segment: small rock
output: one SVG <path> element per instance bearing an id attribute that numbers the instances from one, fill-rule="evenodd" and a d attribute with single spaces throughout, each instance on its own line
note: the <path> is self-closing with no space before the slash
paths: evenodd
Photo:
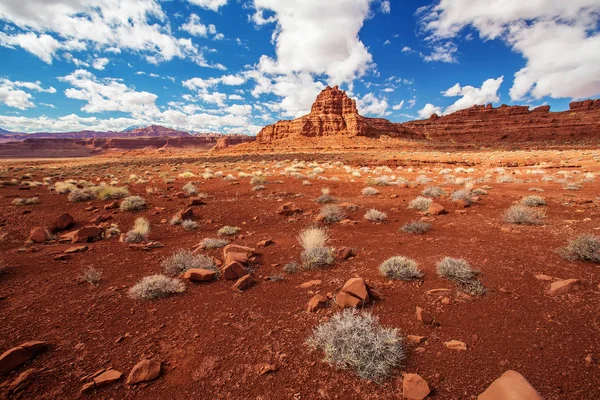
<path id="1" fill-rule="evenodd" d="M 431 391 L 427 381 L 423 379 L 420 375 L 416 374 L 407 374 L 409 373 L 403 375 L 403 389 L 402 394 L 403 398 L 414 400 L 420 400 L 425 399 L 429 395 Z"/>
<path id="2" fill-rule="evenodd" d="M 370 300 L 368 292 L 368 288 L 363 278 L 350 278 L 344 285 L 341 290 L 342 291 L 352 295 L 357 298 L 366 303 L 368 303 Z"/>
<path id="3" fill-rule="evenodd" d="M 257 247 L 265 247 L 274 244 L 274 241 L 270 239 L 265 239 L 267 240 L 263 240 L 257 243 Z"/>
<path id="4" fill-rule="evenodd" d="M 285 203 L 277 209 L 276 213 L 280 215 L 288 216 L 292 216 L 298 214 L 302 214 L 303 210 L 299 208 L 291 202 L 286 202 L 288 203 Z"/>
<path id="5" fill-rule="evenodd" d="M 407 335 L 407 340 L 412 343 L 416 344 L 420 344 L 426 341 L 427 338 L 423 336 L 411 335 Z"/>
<path id="6" fill-rule="evenodd" d="M 109 369 L 101 374 L 94 378 L 93 377 L 93 382 L 96 388 L 99 388 L 111 384 L 120 380 L 123 374 L 119 371 L 113 369 Z"/>
<path id="7" fill-rule="evenodd" d="M 443 206 L 437 203 L 431 203 L 427 211 L 427 214 L 430 215 L 439 215 L 446 214 L 447 212 Z"/>
<path id="8" fill-rule="evenodd" d="M 216 272 L 211 270 L 199 268 L 193 268 L 188 270 L 183 274 L 183 278 L 189 280 L 193 282 L 203 282 L 210 281 L 214 280 L 216 276 Z"/>
<path id="9" fill-rule="evenodd" d="M 64 252 L 66 254 L 78 253 L 87 251 L 88 250 L 88 246 L 83 245 L 81 246 L 75 246 L 67 248 Z"/>
<path id="10" fill-rule="evenodd" d="M 159 377 L 161 372 L 161 363 L 156 361 L 145 359 L 136 364 L 131 371 L 126 381 L 127 385 L 132 385 L 137 383 L 149 381 L 153 380 Z"/>
<path id="11" fill-rule="evenodd" d="M 195 206 L 204 205 L 206 204 L 203 199 L 204 198 L 198 197 L 190 197 L 188 201 L 188 206 Z"/>
<path id="12" fill-rule="evenodd" d="M 429 295 L 436 296 L 445 296 L 450 294 L 451 293 L 451 289 L 443 288 L 438 288 L 436 289 L 432 289 L 427 291 L 428 296 Z"/>
<path id="13" fill-rule="evenodd" d="M 231 280 L 238 279 L 244 276 L 248 273 L 247 269 L 239 262 L 235 261 L 231 261 L 221 268 L 221 272 L 223 276 L 223 279 L 227 280 Z"/>
<path id="14" fill-rule="evenodd" d="M 335 302 L 338 306 L 342 308 L 351 307 L 357 307 L 362 303 L 361 300 L 345 292 L 340 291 L 335 297 Z"/>
<path id="15" fill-rule="evenodd" d="M 585 360 L 586 366 L 591 366 L 595 365 L 595 361 L 592 353 L 590 353 L 586 355 Z"/>
<path id="16" fill-rule="evenodd" d="M 76 231 L 71 242 L 76 243 L 81 243 L 92 242 L 96 240 L 101 238 L 102 233 L 102 229 L 95 226 L 89 226 L 80 229 Z"/>
<path id="17" fill-rule="evenodd" d="M 579 290 L 581 287 L 581 281 L 578 279 L 571 278 L 568 279 L 556 281 L 552 283 L 550 289 L 546 294 L 553 296 L 560 295 Z"/>
<path id="18" fill-rule="evenodd" d="M 244 290 L 250 286 L 254 283 L 254 278 L 249 274 L 248 274 L 244 276 L 240 278 L 239 278 L 233 286 L 234 289 L 240 290 Z"/>
<path id="19" fill-rule="evenodd" d="M 12 382 L 8 388 L 8 391 L 14 394 L 27 388 L 32 382 L 39 373 L 40 371 L 34 368 L 30 368 L 23 372 Z"/>
<path id="20" fill-rule="evenodd" d="M 38 227 L 31 229 L 29 236 L 29 240 L 30 240 L 36 243 L 43 243 L 50 239 L 47 231 L 44 228 Z"/>
<path id="21" fill-rule="evenodd" d="M 181 220 L 186 220 L 193 219 L 194 217 L 194 209 L 189 207 L 184 210 L 180 211 L 176 214 L 176 217 Z"/>
<path id="22" fill-rule="evenodd" d="M 417 320 L 426 325 L 429 325 L 433 323 L 433 319 L 429 313 L 420 307 L 416 306 L 416 314 Z"/>
<path id="23" fill-rule="evenodd" d="M 355 255 L 352 248 L 343 246 L 345 247 L 338 248 L 336 255 L 336 259 L 339 260 L 345 260 Z"/>
<path id="24" fill-rule="evenodd" d="M 59 254 L 54 257 L 54 261 L 66 261 L 71 259 L 73 257 L 69 254 Z"/>
<path id="25" fill-rule="evenodd" d="M 278 370 L 277 366 L 273 364 L 263 363 L 262 364 L 258 364 L 256 367 L 257 372 L 259 375 L 263 375 L 270 372 L 274 372 Z"/>
<path id="26" fill-rule="evenodd" d="M 535 278 L 542 281 L 552 281 L 553 279 L 553 277 L 548 275 L 543 274 L 539 274 L 534 276 L 536 277 Z"/>
<path id="27" fill-rule="evenodd" d="M 118 200 L 114 200 L 114 201 L 104 206 L 105 211 L 106 210 L 110 210 L 117 209 L 119 208 L 119 202 Z"/>
<path id="28" fill-rule="evenodd" d="M 45 348 L 47 347 L 47 343 L 40 341 L 31 341 L 23 343 L 19 346 L 10 349 L 4 352 L 0 357 L 0 376 L 18 367 L 32 358 Z"/>
<path id="29" fill-rule="evenodd" d="M 50 226 L 50 232 L 55 233 L 59 231 L 67 229 L 74 225 L 76 221 L 75 220 L 71 215 L 67 213 L 64 213 L 58 217 Z"/>
<path id="30" fill-rule="evenodd" d="M 463 342 L 456 340 L 452 340 L 450 341 L 444 342 L 444 346 L 449 349 L 452 350 L 466 351 L 467 349 L 467 345 Z"/>
<path id="31" fill-rule="evenodd" d="M 507 370 L 501 377 L 497 379 L 482 393 L 478 396 L 478 400 L 543 400 L 543 398 L 529 383 L 520 373 L 512 370 Z"/>
<path id="32" fill-rule="evenodd" d="M 324 296 L 319 294 L 315 294 L 309 301 L 307 305 L 307 312 L 314 312 L 320 308 L 324 307 L 326 304 L 328 299 Z"/>
<path id="33" fill-rule="evenodd" d="M 322 281 L 320 280 L 311 280 L 306 282 L 305 282 L 300 285 L 299 284 L 299 288 L 304 289 L 309 289 L 315 286 L 321 285 Z"/>

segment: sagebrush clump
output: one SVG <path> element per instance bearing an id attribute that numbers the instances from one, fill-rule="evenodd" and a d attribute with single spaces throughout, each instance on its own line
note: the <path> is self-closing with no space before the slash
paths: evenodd
<path id="1" fill-rule="evenodd" d="M 579 260 L 589 262 L 600 263 L 600 236 L 588 234 L 584 234 L 568 242 L 567 246 L 560 250 L 563 257 L 571 261 Z"/>
<path id="2" fill-rule="evenodd" d="M 435 186 L 431 186 L 424 189 L 421 194 L 423 195 L 423 196 L 436 198 L 442 196 L 446 194 L 444 190 L 442 188 Z"/>
<path id="3" fill-rule="evenodd" d="M 206 269 L 214 271 L 218 273 L 219 271 L 214 260 L 210 257 L 200 254 L 196 254 L 189 250 L 185 249 L 181 249 L 176 252 L 162 261 L 161 264 L 164 270 L 165 274 L 173 276 L 180 275 L 189 269 L 196 268 Z"/>
<path id="4" fill-rule="evenodd" d="M 150 223 L 145 217 L 139 217 L 135 220 L 133 229 L 129 231 L 125 234 L 125 239 L 123 240 L 127 243 L 140 243 L 148 239 L 149 234 L 150 230 Z"/>
<path id="5" fill-rule="evenodd" d="M 315 350 L 322 350 L 324 354 L 324 361 L 339 369 L 352 369 L 361 378 L 379 381 L 390 375 L 393 369 L 400 366 L 405 357 L 405 351 L 401 338 L 396 329 L 380 326 L 378 318 L 367 312 L 360 313 L 354 309 L 348 309 L 333 315 L 331 319 L 318 325 L 314 330 L 312 335 L 306 343 Z"/>
<path id="6" fill-rule="evenodd" d="M 364 218 L 370 221 L 375 222 L 383 222 L 387 220 L 387 214 L 384 212 L 380 211 L 376 209 L 370 209 L 364 214 Z"/>
<path id="7" fill-rule="evenodd" d="M 543 212 L 537 210 L 527 206 L 521 204 L 517 204 L 512 206 L 507 210 L 503 214 L 505 220 L 510 223 L 514 224 L 525 225 L 536 225 L 541 224 L 545 216 Z"/>
<path id="8" fill-rule="evenodd" d="M 480 272 L 472 269 L 470 265 L 466 260 L 457 258 L 445 257 L 436 264 L 437 272 L 439 276 L 446 278 L 452 281 L 462 290 L 466 293 L 473 295 L 482 295 L 487 291 L 483 285 L 477 278 L 480 274 Z"/>
<path id="9" fill-rule="evenodd" d="M 420 270 L 416 261 L 407 257 L 401 256 L 394 256 L 384 261 L 379 267 L 379 270 L 382 275 L 390 279 L 395 279 L 407 281 L 421 278 L 423 274 Z"/>
<path id="10" fill-rule="evenodd" d="M 334 249 L 326 246 L 326 243 L 329 237 L 326 231 L 319 228 L 314 227 L 303 230 L 298 237 L 299 242 L 303 248 L 301 255 L 302 266 L 306 269 L 324 268 L 334 263 L 335 258 Z"/>
<path id="11" fill-rule="evenodd" d="M 237 227 L 227 226 L 223 226 L 217 232 L 219 236 L 232 236 L 238 233 L 241 229 L 242 228 Z"/>
<path id="12" fill-rule="evenodd" d="M 530 207 L 537 207 L 543 206 L 547 205 L 545 199 L 539 196 L 527 196 L 523 198 L 522 198 L 520 202 L 522 205 Z"/>
<path id="13" fill-rule="evenodd" d="M 94 286 L 97 286 L 101 280 L 102 272 L 98 270 L 93 267 L 88 267 L 82 272 L 81 279 L 85 281 L 86 281 Z"/>
<path id="14" fill-rule="evenodd" d="M 213 238 L 204 238 L 201 242 L 199 246 L 200 248 L 205 249 L 212 249 L 221 248 L 228 244 L 230 242 L 229 241 L 225 239 Z"/>
<path id="15" fill-rule="evenodd" d="M 362 189 L 361 193 L 365 196 L 372 196 L 376 195 L 380 193 L 378 190 L 372 187 L 366 187 Z"/>
<path id="16" fill-rule="evenodd" d="M 406 224 L 400 228 L 401 231 L 406 233 L 419 234 L 424 234 L 430 231 L 431 229 L 431 224 L 426 222 L 420 221 L 414 221 Z"/>
<path id="17" fill-rule="evenodd" d="M 143 209 L 146 205 L 145 199 L 139 196 L 131 196 L 124 198 L 120 204 L 120 211 L 138 211 Z"/>
<path id="18" fill-rule="evenodd" d="M 418 197 L 414 199 L 409 203 L 408 208 L 411 209 L 415 209 L 419 211 L 426 212 L 433 201 L 429 198 L 418 196 Z"/>
<path id="19" fill-rule="evenodd" d="M 331 223 L 336 223 L 346 218 L 346 215 L 343 209 L 337 205 L 327 204 L 321 208 L 320 212 L 320 216 L 322 217 L 324 222 Z"/>
<path id="20" fill-rule="evenodd" d="M 143 278 L 129 290 L 129 296 L 135 299 L 149 300 L 167 297 L 176 294 L 181 293 L 185 291 L 185 286 L 183 282 L 178 279 L 168 277 L 161 274 L 157 274 L 155 275 L 147 276 Z"/>

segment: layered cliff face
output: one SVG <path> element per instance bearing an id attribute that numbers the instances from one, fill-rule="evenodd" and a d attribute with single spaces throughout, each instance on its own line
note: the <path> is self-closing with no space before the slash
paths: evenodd
<path id="1" fill-rule="evenodd" d="M 526 106 L 501 106 L 495 109 L 489 104 L 485 106 L 475 106 L 444 116 L 439 117 L 434 114 L 429 119 L 407 122 L 402 125 L 407 129 L 430 140 L 485 143 L 490 142 L 562 141 L 600 139 L 600 100 L 586 100 L 571 103 L 569 111 L 557 112 L 550 112 L 550 106 L 542 106 L 531 110 Z"/>
<path id="2" fill-rule="evenodd" d="M 345 92 L 335 86 L 326 88 L 319 94 L 308 115 L 289 121 L 280 121 L 264 128 L 257 134 L 257 143 L 267 143 L 286 138 L 293 138 L 343 135 L 344 136 L 359 136 L 378 137 L 382 135 L 397 136 L 410 136 L 409 132 L 399 124 L 392 123 L 384 119 L 359 116 L 355 101 L 347 96 Z"/>

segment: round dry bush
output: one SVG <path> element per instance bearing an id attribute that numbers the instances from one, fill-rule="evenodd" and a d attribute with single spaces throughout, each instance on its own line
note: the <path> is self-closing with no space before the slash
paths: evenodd
<path id="1" fill-rule="evenodd" d="M 97 188 L 97 197 L 102 200 L 112 200 L 124 198 L 128 196 L 129 192 L 127 188 L 123 187 L 118 187 L 108 186 L 104 185 Z"/>
<path id="2" fill-rule="evenodd" d="M 472 204 L 473 200 L 472 198 L 471 191 L 466 189 L 462 189 L 460 190 L 454 191 L 451 195 L 451 199 L 454 201 L 462 201 L 466 204 L 468 205 Z"/>
<path id="3" fill-rule="evenodd" d="M 204 255 L 196 254 L 186 249 L 181 249 L 176 252 L 162 261 L 161 265 L 167 275 L 175 276 L 183 273 L 189 269 L 196 268 L 206 269 L 217 272 L 219 271 L 213 259 Z"/>
<path id="4" fill-rule="evenodd" d="M 566 247 L 561 250 L 562 256 L 571 261 L 580 260 L 589 262 L 600 263 L 600 236 L 585 234 L 570 241 Z"/>
<path id="5" fill-rule="evenodd" d="M 68 196 L 68 200 L 71 202 L 81 202 L 96 199 L 97 195 L 95 190 L 91 188 L 85 188 L 83 189 L 76 189 L 70 192 Z"/>
<path id="6" fill-rule="evenodd" d="M 316 327 L 307 342 L 310 347 L 316 350 L 322 350 L 324 354 L 324 361 L 339 369 L 352 369 L 359 377 L 375 381 L 379 381 L 390 375 L 393 369 L 400 366 L 405 357 L 405 350 L 402 343 L 402 339 L 396 329 L 380 326 L 378 319 L 369 312 L 360 313 L 354 309 L 350 309 L 334 314 L 332 318 Z"/>
<path id="7" fill-rule="evenodd" d="M 375 222 L 383 222 L 387 220 L 387 214 L 384 212 L 374 209 L 370 209 L 364 214 L 364 218 L 370 221 Z"/>
<path id="8" fill-rule="evenodd" d="M 177 279 L 170 278 L 161 274 L 157 274 L 142 278 L 140 281 L 129 290 L 129 296 L 136 299 L 149 300 L 167 297 L 176 294 L 181 293 L 185 291 L 185 287 L 184 283 Z"/>
<path id="9" fill-rule="evenodd" d="M 428 197 L 432 197 L 436 198 L 445 195 L 445 191 L 441 188 L 436 186 L 431 186 L 426 188 L 422 191 L 422 195 Z"/>
<path id="10" fill-rule="evenodd" d="M 217 232 L 219 236 L 231 236 L 236 234 L 242 229 L 238 227 L 227 226 L 223 226 Z"/>
<path id="11" fill-rule="evenodd" d="M 439 276 L 446 278 L 454 282 L 460 289 L 469 294 L 474 295 L 483 295 L 486 290 L 482 283 L 477 278 L 480 274 L 480 272 L 472 269 L 470 265 L 466 260 L 448 257 L 445 257 L 436 264 L 436 269 Z"/>
<path id="12" fill-rule="evenodd" d="M 286 263 L 282 268 L 284 272 L 288 274 L 292 274 L 297 272 L 300 270 L 300 266 L 298 262 L 292 261 L 293 262 Z"/>
<path id="13" fill-rule="evenodd" d="M 414 199 L 409 203 L 408 208 L 411 209 L 415 209 L 423 212 L 427 211 L 432 202 L 433 201 L 429 198 L 418 196 L 418 197 Z"/>
<path id="14" fill-rule="evenodd" d="M 545 216 L 543 212 L 534 209 L 524 205 L 518 204 L 512 206 L 507 210 L 503 214 L 505 221 L 513 224 L 528 225 L 536 225 L 541 224 Z"/>
<path id="15" fill-rule="evenodd" d="M 182 189 L 186 194 L 191 196 L 197 194 L 198 191 L 196 187 L 192 182 L 187 182 L 182 188 Z"/>
<path id="16" fill-rule="evenodd" d="M 320 214 L 325 222 L 330 223 L 336 223 L 345 219 L 346 215 L 343 209 L 336 205 L 329 204 L 322 207 L 320 211 Z"/>
<path id="17" fill-rule="evenodd" d="M 370 187 L 366 187 L 362 189 L 361 193 L 365 196 L 372 196 L 376 195 L 380 193 L 376 188 Z"/>
<path id="18" fill-rule="evenodd" d="M 228 244 L 230 242 L 229 241 L 225 239 L 213 238 L 204 238 L 201 242 L 199 247 L 203 249 L 212 249 L 221 248 Z"/>
<path id="19" fill-rule="evenodd" d="M 199 227 L 198 223 L 190 219 L 186 219 L 188 220 L 183 220 L 181 224 L 184 229 L 188 231 L 190 231 L 198 228 Z"/>
<path id="20" fill-rule="evenodd" d="M 301 256 L 302 266 L 306 269 L 312 269 L 325 268 L 329 266 L 334 263 L 335 257 L 335 253 L 333 248 L 325 247 L 312 247 L 314 248 L 309 248 L 302 251 Z"/>
<path id="21" fill-rule="evenodd" d="M 530 207 L 535 207 L 546 206 L 546 204 L 545 199 L 539 196 L 527 196 L 522 199 L 521 198 L 520 204 Z"/>
<path id="22" fill-rule="evenodd" d="M 390 279 L 395 279 L 407 281 L 421 278 L 423 274 L 419 269 L 416 261 L 406 257 L 400 256 L 393 256 L 385 261 L 379 266 L 379 270 L 382 275 Z"/>
<path id="23" fill-rule="evenodd" d="M 120 210 L 123 211 L 138 211 L 146 207 L 145 199 L 139 196 L 129 196 L 122 200 L 120 204 Z"/>
<path id="24" fill-rule="evenodd" d="M 419 234 L 424 234 L 430 231 L 431 229 L 431 224 L 426 222 L 420 221 L 414 221 L 406 224 L 400 228 L 401 231 L 406 233 Z"/>

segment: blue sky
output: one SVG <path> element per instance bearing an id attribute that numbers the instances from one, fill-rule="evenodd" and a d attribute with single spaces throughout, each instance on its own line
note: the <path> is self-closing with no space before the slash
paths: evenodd
<path id="1" fill-rule="evenodd" d="M 129 126 L 154 123 L 194 132 L 255 133 L 264 125 L 306 114 L 319 91 L 326 85 L 339 85 L 356 99 L 361 114 L 400 122 L 427 117 L 433 112 L 445 114 L 477 104 L 548 104 L 556 111 L 567 109 L 569 101 L 600 95 L 600 36 L 598 26 L 599 0 L 535 0 L 509 2 L 502 0 L 387 1 L 383 0 L 169 0 L 0 0 L 0 128 L 15 131 L 121 130 Z"/>

